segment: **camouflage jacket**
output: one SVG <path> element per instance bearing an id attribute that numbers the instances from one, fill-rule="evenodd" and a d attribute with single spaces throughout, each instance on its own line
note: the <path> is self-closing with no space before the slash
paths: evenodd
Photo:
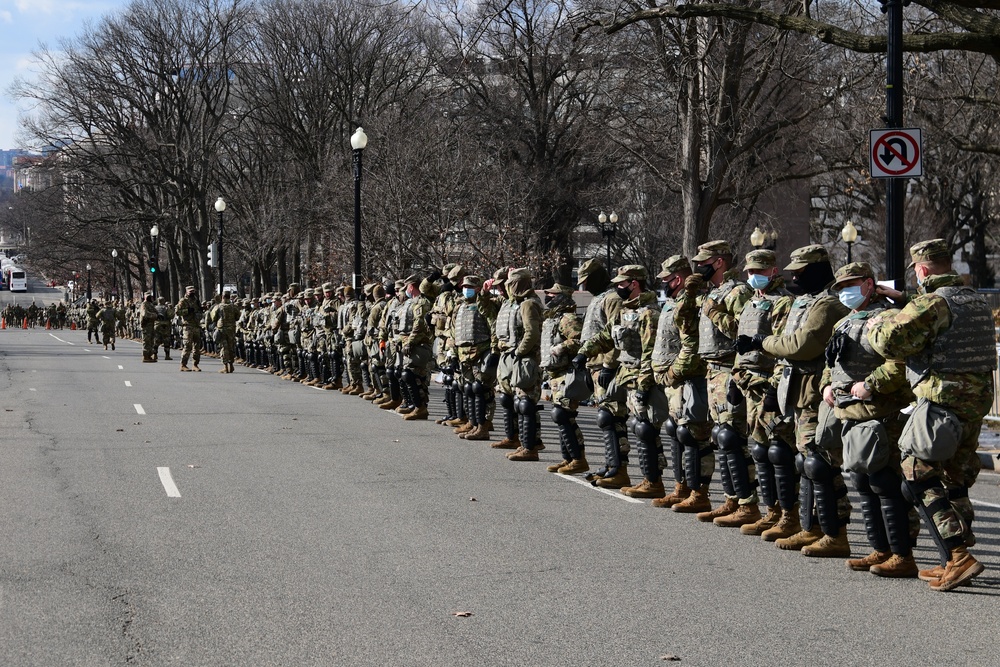
<path id="1" fill-rule="evenodd" d="M 196 299 L 186 296 L 178 302 L 175 309 L 176 315 L 180 317 L 186 328 L 202 328 L 203 309 L 201 303 Z"/>
<path id="2" fill-rule="evenodd" d="M 615 378 L 618 385 L 645 391 L 649 390 L 656 384 L 652 368 L 652 353 L 655 345 L 660 311 L 656 302 L 656 293 L 649 291 L 641 293 L 638 297 L 623 302 L 621 308 L 605 329 L 583 344 L 578 352 L 589 358 L 616 349 L 615 330 L 623 326 L 623 320 L 637 317 L 635 325 L 638 329 L 639 340 L 641 344 L 641 360 L 637 368 L 620 364 Z"/>

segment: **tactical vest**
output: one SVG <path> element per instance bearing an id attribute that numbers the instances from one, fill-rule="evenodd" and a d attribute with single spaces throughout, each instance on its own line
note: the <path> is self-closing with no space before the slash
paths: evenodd
<path id="1" fill-rule="evenodd" d="M 808 294 L 799 296 L 795 298 L 791 306 L 782 335 L 787 336 L 792 335 L 803 326 L 812 308 L 819 299 L 827 295 L 826 290 L 814 295 Z M 826 363 L 824 357 L 821 353 L 817 358 L 810 360 L 797 360 L 781 359 L 781 365 L 790 367 L 797 373 L 801 375 L 821 374 Z"/>
<path id="2" fill-rule="evenodd" d="M 239 311 L 238 307 L 231 303 L 229 304 L 224 304 L 222 307 L 220 327 L 231 328 L 235 327 L 236 321 L 239 314 Z"/>
<path id="3" fill-rule="evenodd" d="M 652 366 L 654 370 L 664 371 L 671 366 L 681 350 L 681 344 L 680 333 L 675 321 L 676 311 L 676 301 L 669 297 L 664 305 L 659 318 L 656 338 L 652 356 Z"/>
<path id="4" fill-rule="evenodd" d="M 604 303 L 607 298 L 614 293 L 614 290 L 607 290 L 593 299 L 586 309 L 581 337 L 581 342 L 585 342 L 605 329 L 608 323 L 605 312 Z"/>
<path id="5" fill-rule="evenodd" d="M 642 358 L 642 348 L 641 333 L 639 329 L 640 318 L 651 308 L 647 305 L 634 310 L 630 309 L 624 309 L 620 312 L 618 323 L 612 326 L 611 335 L 615 347 L 619 352 L 618 361 L 624 366 L 630 368 L 638 368 Z"/>
<path id="6" fill-rule="evenodd" d="M 399 335 L 408 335 L 412 330 L 414 323 L 413 303 L 415 300 L 411 298 L 397 308 L 394 314 L 394 322 L 395 320 L 394 332 Z"/>
<path id="7" fill-rule="evenodd" d="M 454 342 L 457 347 L 466 346 L 477 346 L 490 342 L 491 334 L 488 322 L 481 312 L 477 303 L 470 303 L 462 302 L 455 312 L 455 320 L 454 325 L 455 337 Z"/>
<path id="8" fill-rule="evenodd" d="M 698 355 L 708 361 L 716 362 L 723 360 L 731 362 L 735 355 L 732 347 L 733 341 L 715 326 L 707 315 L 701 313 L 699 321 L 699 340 Z M 736 288 L 740 283 L 734 279 L 730 279 L 709 292 L 707 297 L 716 303 L 722 303 L 732 290 Z"/>
<path id="9" fill-rule="evenodd" d="M 515 347 L 519 341 L 518 330 L 523 336 L 523 327 L 521 322 L 520 309 L 520 304 L 512 300 L 505 300 L 501 305 L 498 311 L 495 327 L 496 336 L 501 345 L 505 349 Z"/>
<path id="10" fill-rule="evenodd" d="M 545 319 L 542 325 L 541 331 L 540 350 L 541 357 L 540 366 L 543 369 L 548 369 L 556 365 L 551 353 L 552 349 L 563 342 L 564 340 L 559 330 L 559 324 L 564 314 L 558 313 L 553 316 Z M 564 366 L 564 363 L 559 362 L 559 366 Z"/>
<path id="11" fill-rule="evenodd" d="M 863 381 L 873 370 L 884 362 L 884 358 L 873 348 L 868 338 L 867 324 L 871 318 L 887 309 L 886 303 L 876 303 L 868 310 L 851 314 L 840 323 L 833 333 L 833 340 L 840 339 L 838 352 L 831 369 L 831 386 L 847 390 L 856 382 Z"/>
<path id="12" fill-rule="evenodd" d="M 744 335 L 752 337 L 758 334 L 769 335 L 773 334 L 772 315 L 775 303 L 781 298 L 787 296 L 788 292 L 783 289 L 778 289 L 762 296 L 756 294 L 746 305 L 739 318 L 738 335 Z M 760 350 L 754 350 L 745 354 L 738 355 L 736 361 L 737 366 L 765 373 L 773 371 L 776 362 L 774 358 Z"/>
<path id="13" fill-rule="evenodd" d="M 367 305 L 363 302 L 357 302 L 351 317 L 351 326 L 353 330 L 352 340 L 363 340 L 366 331 L 367 323 Z"/>
<path id="14" fill-rule="evenodd" d="M 996 338 L 992 314 L 984 297 L 971 288 L 963 286 L 949 286 L 937 289 L 932 293 L 945 299 L 951 314 L 951 325 L 934 340 L 933 344 L 920 354 L 906 359 L 906 371 L 911 387 L 915 387 L 932 371 L 944 374 L 990 373 L 997 369 Z"/>
<path id="15" fill-rule="evenodd" d="M 164 322 L 168 320 L 167 311 L 167 306 L 164 304 L 158 304 L 155 308 L 157 315 L 157 321 Z"/>
<path id="16" fill-rule="evenodd" d="M 349 325 L 352 313 L 353 313 L 353 302 L 349 301 L 340 305 L 337 311 L 337 327 L 340 331 Z"/>

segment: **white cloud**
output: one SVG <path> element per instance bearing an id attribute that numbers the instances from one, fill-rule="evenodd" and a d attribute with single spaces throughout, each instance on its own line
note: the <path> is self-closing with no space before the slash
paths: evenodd
<path id="1" fill-rule="evenodd" d="M 0 10 L 0 22 L 7 23 L 12 23 L 13 19 L 11 12 L 6 10 Z"/>

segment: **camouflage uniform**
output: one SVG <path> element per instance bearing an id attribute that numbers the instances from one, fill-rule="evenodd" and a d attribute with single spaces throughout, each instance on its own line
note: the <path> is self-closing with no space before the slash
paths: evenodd
<path id="1" fill-rule="evenodd" d="M 455 379 L 456 389 L 463 403 L 468 422 L 464 424 L 454 421 L 450 423 L 461 438 L 469 440 L 488 440 L 490 436 L 494 395 L 492 382 L 485 375 L 484 366 L 491 349 L 493 331 L 497 315 L 497 306 L 487 293 L 481 290 L 482 284 L 479 276 L 465 275 L 461 283 L 462 294 L 455 304 L 448 341 L 459 365 L 458 374 Z"/>
<path id="2" fill-rule="evenodd" d="M 114 306 L 111 302 L 107 302 L 99 312 L 98 317 L 101 327 L 102 340 L 100 341 L 106 350 L 110 343 L 111 349 L 115 350 L 115 330 L 117 318 Z"/>
<path id="3" fill-rule="evenodd" d="M 401 365 L 400 382 L 407 390 L 404 395 L 408 394 L 409 404 L 400 407 L 397 411 L 404 415 L 405 420 L 422 420 L 427 418 L 428 383 L 432 358 L 433 331 L 429 322 L 429 317 L 432 306 L 430 299 L 436 297 L 436 285 L 425 279 L 420 281 L 417 295 L 413 293 L 404 305 L 396 311 Z M 418 284 L 416 276 L 411 276 L 406 282 L 407 289 Z"/>
<path id="4" fill-rule="evenodd" d="M 98 328 L 99 324 L 98 314 L 100 309 L 96 300 L 93 300 L 86 305 L 86 322 L 88 341 L 90 343 L 93 335 L 94 343 L 100 343 Z M 14 316 L 14 321 L 20 323 L 24 316 L 23 309 L 19 309 L 19 314 Z"/>
<path id="5" fill-rule="evenodd" d="M 387 393 L 382 399 L 375 401 L 379 408 L 388 410 L 399 408 L 403 402 L 403 387 L 401 383 L 401 359 L 399 337 L 397 331 L 399 320 L 399 314 L 404 307 L 407 299 L 405 283 L 401 279 L 393 284 L 393 298 L 389 298 L 379 329 L 379 344 L 385 362 L 387 385 Z"/>
<path id="6" fill-rule="evenodd" d="M 434 328 L 434 341 L 433 348 L 436 364 L 441 374 L 441 379 L 445 388 L 446 415 L 435 423 L 454 425 L 463 424 L 467 421 L 461 391 L 455 377 L 457 370 L 457 360 L 454 355 L 453 346 L 449 343 L 453 313 L 459 298 L 456 286 L 461 283 L 464 273 L 463 267 L 459 265 L 446 265 L 443 270 L 445 280 L 431 310 L 431 323 Z"/>
<path id="7" fill-rule="evenodd" d="M 175 308 L 170 304 L 168 304 L 165 297 L 159 297 L 156 306 L 156 310 L 157 316 L 155 326 L 155 337 L 153 349 L 153 357 L 157 358 L 159 346 L 162 345 L 164 349 L 165 360 L 171 360 L 170 352 L 172 343 L 173 321 L 175 314 Z"/>
<path id="8" fill-rule="evenodd" d="M 210 312 L 210 319 L 215 324 L 219 342 L 220 357 L 223 363 L 223 369 L 219 372 L 228 373 L 233 372 L 234 351 L 235 347 L 236 322 L 240 314 L 239 308 L 231 302 L 229 292 L 224 292 L 221 303 L 215 305 Z"/>
<path id="9" fill-rule="evenodd" d="M 655 292 L 645 291 L 646 269 L 638 265 L 627 265 L 619 268 L 619 274 L 612 279 L 614 284 L 629 283 L 619 294 L 624 299 L 621 309 L 607 327 L 582 345 L 577 361 L 617 349 L 618 368 L 601 401 L 597 421 L 604 437 L 607 472 L 593 481 L 597 486 L 621 489 L 624 494 L 636 497 L 664 497 L 660 459 L 662 446 L 659 436 L 660 428 L 668 413 L 667 399 L 662 390 L 656 386 L 652 368 L 652 357 L 658 327 L 659 313 Z M 627 458 L 620 457 L 615 420 L 631 416 L 629 422 L 638 442 L 639 463 L 644 479 L 638 486 L 632 487 L 627 471 Z M 639 286 L 638 296 L 629 296 L 637 289 L 630 286 L 637 282 Z"/>
<path id="10" fill-rule="evenodd" d="M 367 352 L 363 341 L 366 333 L 368 313 L 368 304 L 363 292 L 358 298 L 345 301 L 340 310 L 341 327 L 349 384 L 341 392 L 350 395 L 361 395 L 365 393 L 365 386 L 363 368 L 367 358 Z M 345 299 L 347 294 L 345 288 Z"/>
<path id="11" fill-rule="evenodd" d="M 141 306 L 140 325 L 141 323 L 143 350 L 143 362 L 155 362 L 154 329 L 157 316 L 151 293 L 146 293 Z"/>
<path id="12" fill-rule="evenodd" d="M 779 517 L 774 463 L 769 459 L 769 450 L 772 446 L 784 462 L 794 439 L 794 429 L 790 417 L 783 417 L 774 406 L 765 403 L 765 398 L 777 390 L 772 381 L 775 364 L 774 358 L 757 349 L 736 355 L 733 371 L 733 378 L 747 403 L 748 442 L 755 465 L 761 496 L 769 513 L 759 521 L 740 526 L 744 534 L 758 535 L 775 525 Z M 740 314 L 737 335 L 750 336 L 780 334 L 783 330 L 793 297 L 784 286 L 784 280 L 776 274 L 763 288 L 757 289 Z M 767 271 L 775 267 L 775 254 L 769 250 L 754 250 L 746 255 L 745 269 Z M 787 484 L 791 480 L 794 504 L 794 476 L 786 475 L 782 481 Z M 792 457 L 794 470 L 794 453 Z"/>
<path id="13" fill-rule="evenodd" d="M 368 312 L 365 335 L 363 342 L 367 351 L 368 367 L 372 385 L 370 391 L 360 396 L 364 399 L 372 400 L 382 395 L 386 389 L 387 383 L 385 375 L 385 362 L 378 335 L 381 322 L 388 304 L 386 290 L 382 284 L 375 284 L 372 289 L 372 305 Z"/>
<path id="14" fill-rule="evenodd" d="M 193 356 L 193 369 L 200 372 L 199 363 L 202 351 L 202 323 L 203 309 L 193 286 L 187 286 L 185 295 L 178 303 L 175 310 L 177 315 L 181 318 L 184 327 L 183 346 L 180 368 L 183 371 L 193 370 L 187 367 L 187 360 Z"/>
<path id="15" fill-rule="evenodd" d="M 901 360 L 886 359 L 875 351 L 877 329 L 882 321 L 897 314 L 884 297 L 875 294 L 874 274 L 867 263 L 852 263 L 840 268 L 836 273 L 835 291 L 850 282 L 858 283 L 863 290 L 870 280 L 870 291 L 862 304 L 837 323 L 825 356 L 827 363 L 821 382 L 826 402 L 820 407 L 820 430 L 815 437 L 820 448 L 841 447 L 846 468 L 861 499 L 861 510 L 866 534 L 873 551 L 869 556 L 847 561 L 849 568 L 858 571 L 868 571 L 881 576 L 917 576 L 917 568 L 913 559 L 910 526 L 911 505 L 904 499 L 901 488 L 900 453 L 896 444 L 903 426 L 899 418 L 900 410 L 910 403 L 912 395 L 905 377 L 905 366 Z M 826 419 L 824 413 L 832 401 L 835 420 Z M 822 503 L 817 499 L 818 511 Z"/>
<path id="16" fill-rule="evenodd" d="M 571 361 L 579 350 L 584 319 L 576 313 L 576 304 L 573 299 L 573 287 L 556 284 L 546 291 L 546 309 L 541 330 L 540 367 L 547 378 L 552 395 L 552 418 L 559 431 L 562 460 L 547 467 L 549 471 L 564 474 L 574 474 L 590 470 L 585 456 L 583 434 L 576 422 L 580 401 L 566 396 L 567 375 L 572 366 Z"/>
<path id="17" fill-rule="evenodd" d="M 971 524 L 974 517 L 967 490 L 975 483 L 980 467 L 977 451 L 983 416 L 989 412 L 994 396 L 992 372 L 997 368 L 994 328 L 990 311 L 983 297 L 964 285 L 960 277 L 950 271 L 950 253 L 945 241 L 938 239 L 917 244 L 909 250 L 917 271 L 927 272 L 918 294 L 896 315 L 879 325 L 876 351 L 888 358 L 905 358 L 909 382 L 919 402 L 899 441 L 903 452 L 902 469 L 908 491 L 948 558 L 940 577 L 931 579 L 931 588 L 948 591 L 984 569 L 966 550 L 966 543 L 974 541 Z M 955 452 L 944 452 L 923 438 L 918 430 L 909 431 L 918 414 L 937 414 L 942 433 L 952 430 L 958 432 Z M 949 267 L 932 272 L 935 264 Z M 913 453 L 916 446 L 923 456 Z"/>

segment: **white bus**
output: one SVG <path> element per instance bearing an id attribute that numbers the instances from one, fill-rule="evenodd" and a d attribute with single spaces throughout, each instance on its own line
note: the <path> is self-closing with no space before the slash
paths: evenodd
<path id="1" fill-rule="evenodd" d="M 27 292 L 27 283 L 26 274 L 24 270 L 15 266 L 9 266 L 4 269 L 4 276 L 6 280 L 8 288 L 11 292 Z"/>

